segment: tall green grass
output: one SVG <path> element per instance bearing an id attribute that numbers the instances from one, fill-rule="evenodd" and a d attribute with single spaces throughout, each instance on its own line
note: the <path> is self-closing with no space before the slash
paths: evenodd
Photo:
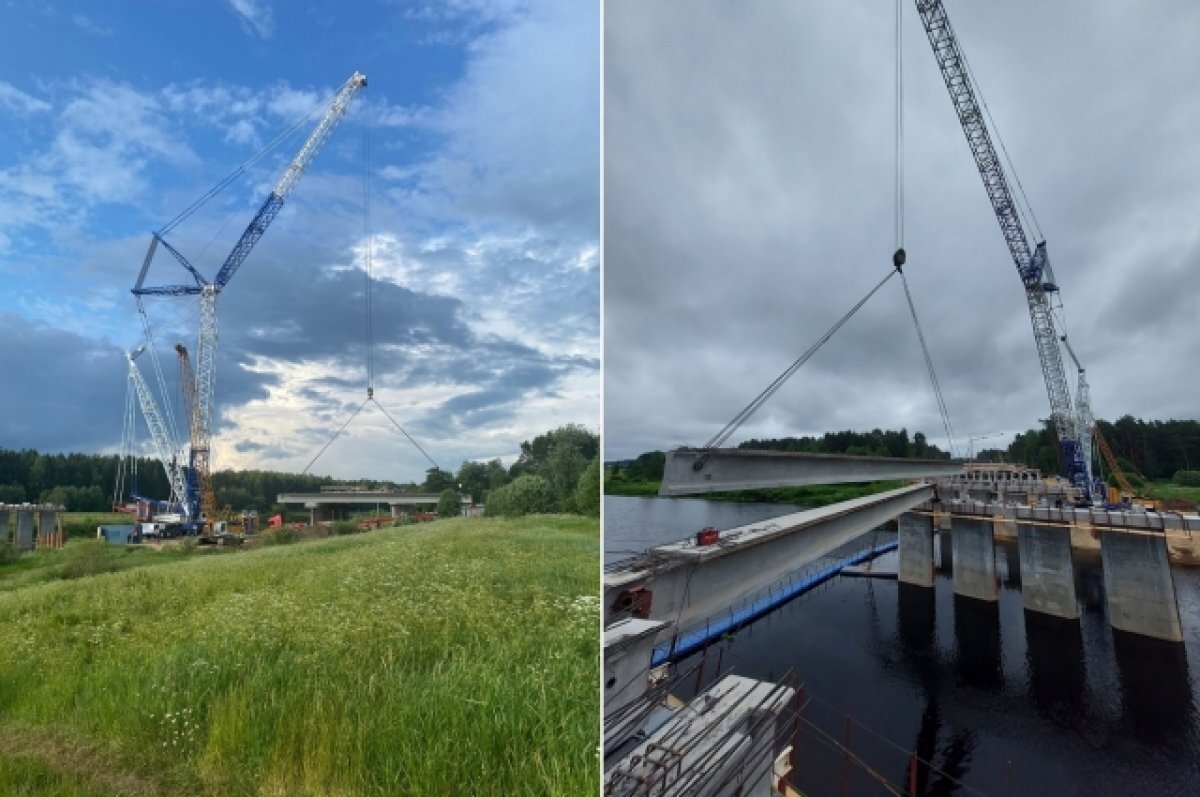
<path id="1" fill-rule="evenodd" d="M 112 765 L 174 793 L 215 795 L 594 794 L 598 792 L 598 526 L 594 519 L 537 515 L 520 520 L 460 519 L 219 556 L 202 555 L 110 573 L 36 584 L 0 594 L 0 733 L 65 735 L 113 752 Z"/>

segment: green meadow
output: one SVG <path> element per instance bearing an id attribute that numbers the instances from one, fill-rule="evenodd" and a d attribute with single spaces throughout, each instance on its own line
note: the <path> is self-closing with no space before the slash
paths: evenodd
<path id="1" fill-rule="evenodd" d="M 0 791 L 16 795 L 461 795 L 574 795 L 599 793 L 598 521 L 574 516 L 532 516 L 516 520 L 460 519 L 225 553 L 101 547 L 93 541 L 71 540 L 64 551 L 38 551 L 0 565 Z"/>

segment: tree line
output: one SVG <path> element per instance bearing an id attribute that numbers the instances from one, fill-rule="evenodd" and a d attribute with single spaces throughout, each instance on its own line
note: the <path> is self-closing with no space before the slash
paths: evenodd
<path id="1" fill-rule="evenodd" d="M 421 483 L 362 479 L 354 482 L 354 487 L 443 495 L 448 489 L 484 505 L 498 497 L 496 513 L 511 515 L 537 511 L 599 514 L 599 436 L 580 425 L 568 424 L 521 443 L 520 454 L 507 469 L 499 458 L 486 462 L 465 460 L 456 473 L 431 467 Z M 136 495 L 162 499 L 171 492 L 161 464 L 155 458 L 141 457 L 127 464 L 123 495 L 114 495 L 121 460 L 117 455 L 83 454 L 49 454 L 31 450 L 0 450 L 0 503 L 46 502 L 64 505 L 68 511 L 106 511 Z M 263 470 L 221 470 L 211 475 L 217 506 L 236 510 L 253 509 L 264 515 L 285 510 L 275 499 L 282 492 L 318 492 L 321 487 L 339 483 L 331 477 Z M 579 487 L 594 462 L 595 497 Z"/>
<path id="2" fill-rule="evenodd" d="M 1200 422 L 1193 420 L 1146 421 L 1126 414 L 1114 422 L 1098 420 L 1097 425 L 1112 449 L 1119 466 L 1135 481 L 1139 475 L 1151 481 L 1174 481 L 1183 485 L 1194 478 L 1190 474 L 1200 470 Z M 1017 435 L 1006 449 L 991 448 L 980 452 L 977 458 L 982 461 L 1015 463 L 1040 469 L 1045 474 L 1062 473 L 1056 429 L 1048 420 L 1041 428 L 1030 429 Z M 1094 446 L 1094 461 L 1106 473 L 1108 468 L 1101 458 L 1098 446 Z"/>

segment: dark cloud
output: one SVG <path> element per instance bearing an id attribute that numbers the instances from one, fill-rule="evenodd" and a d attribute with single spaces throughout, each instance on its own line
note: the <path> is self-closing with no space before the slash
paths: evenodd
<path id="1" fill-rule="evenodd" d="M 120 414 L 125 399 L 126 369 L 123 353 L 110 343 L 29 321 L 16 314 L 0 312 L 0 328 L 4 343 L 0 348 L 0 373 L 4 373 L 3 406 L 0 415 L 0 447 L 11 449 L 35 448 L 42 451 L 66 451 L 116 449 L 121 441 Z"/>
<path id="2" fill-rule="evenodd" d="M 605 7 L 605 455 L 619 457 L 685 442 L 702 444 L 887 273 L 896 242 L 893 197 L 893 18 L 872 4 L 800 5 L 661 2 L 649 4 L 620 0 Z M 1074 347 L 1087 366 L 1097 415 L 1197 416 L 1190 378 L 1178 365 L 1197 353 L 1188 311 L 1200 298 L 1194 218 L 1200 207 L 1200 154 L 1189 131 L 1200 121 L 1200 98 L 1189 84 L 1200 65 L 1193 43 L 1200 30 L 1200 11 L 1183 2 L 1151 11 L 1115 3 L 1021 4 L 1000 6 L 953 5 L 948 10 L 1050 243 Z M 1022 291 L 918 20 L 909 6 L 904 7 L 907 275 L 958 437 L 1031 427 L 1050 413 Z M 901 285 L 893 279 L 735 438 L 882 426 L 944 436 Z M 1163 377 L 1180 389 L 1161 390 Z"/>

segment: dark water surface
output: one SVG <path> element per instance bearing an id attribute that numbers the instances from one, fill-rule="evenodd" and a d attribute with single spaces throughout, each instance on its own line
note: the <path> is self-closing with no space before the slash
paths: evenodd
<path id="1" fill-rule="evenodd" d="M 1163 643 L 1111 630 L 1107 620 L 1103 579 L 1098 555 L 1076 553 L 1076 583 L 1082 618 L 1067 622 L 1023 611 L 1015 543 L 999 543 L 996 552 L 1001 587 L 997 605 L 956 597 L 949 573 L 939 573 L 934 589 L 915 588 L 892 581 L 839 578 L 773 612 L 708 652 L 707 673 L 714 673 L 719 655 L 722 669 L 753 677 L 776 678 L 794 671 L 811 699 L 803 715 L 831 737 L 844 743 L 876 773 L 852 764 L 818 732 L 806 729 L 798 736 L 799 776 L 795 785 L 808 795 L 889 794 L 876 777 L 905 793 L 909 781 L 909 755 L 913 751 L 942 771 L 917 766 L 919 794 L 1052 795 L 1200 795 L 1200 570 L 1173 569 L 1185 635 L 1184 644 Z M 732 504 L 699 500 L 610 497 L 605 498 L 605 545 L 607 562 L 633 549 L 687 536 L 705 525 L 726 527 L 796 510 L 782 505 Z M 894 570 L 894 553 L 878 561 Z M 861 540 L 846 550 L 863 548 L 870 540 Z M 879 543 L 895 537 L 879 531 Z"/>

